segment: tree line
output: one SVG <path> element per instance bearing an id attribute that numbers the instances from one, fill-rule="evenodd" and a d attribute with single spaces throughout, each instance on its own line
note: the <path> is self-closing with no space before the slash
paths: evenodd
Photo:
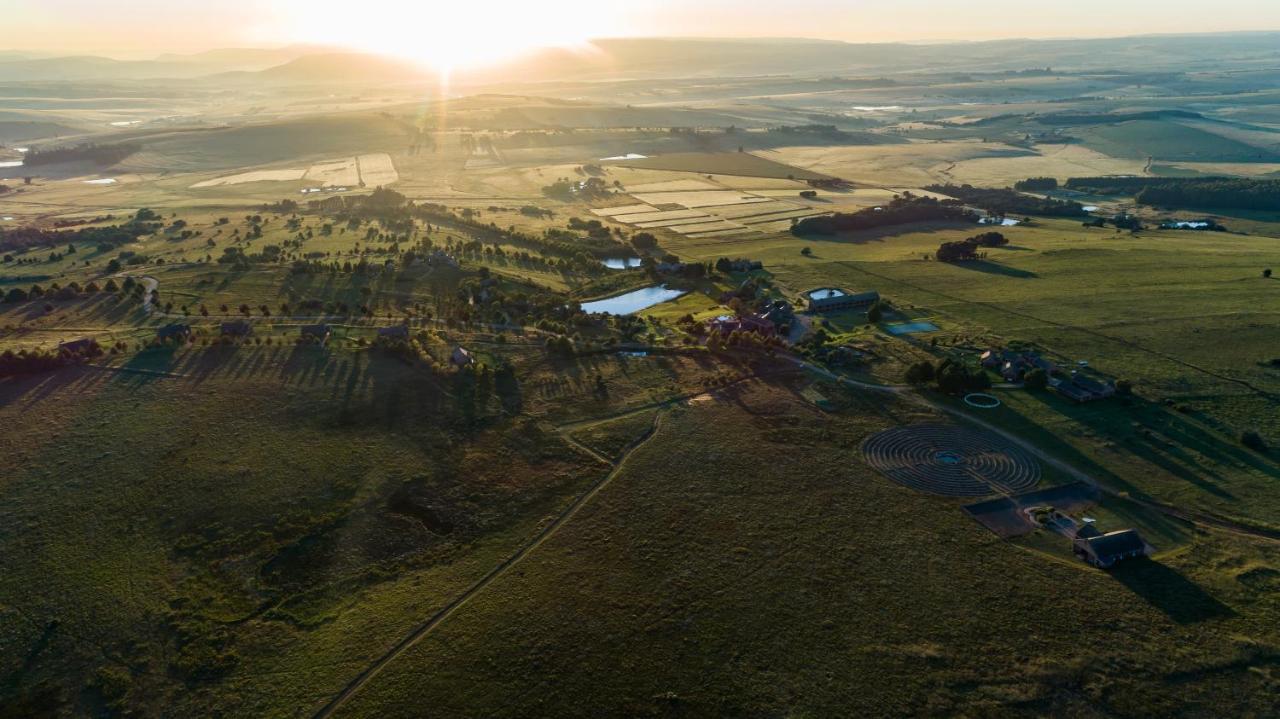
<path id="1" fill-rule="evenodd" d="M 1080 217 L 1088 215 L 1081 204 L 1076 202 L 1031 196 L 1011 189 L 978 188 L 971 185 L 929 185 L 924 189 L 953 197 L 991 212 L 1003 215 L 1008 214 L 1033 215 L 1056 217 Z"/>
<path id="2" fill-rule="evenodd" d="M 1190 178 L 1105 177 L 1070 178 L 1065 185 L 1070 190 L 1106 195 L 1131 195 L 1140 204 L 1151 206 L 1272 211 L 1280 211 L 1280 180 L 1219 177 Z"/>
<path id="3" fill-rule="evenodd" d="M 115 164 L 140 151 L 143 146 L 135 143 L 102 144 L 92 143 L 83 143 L 75 146 L 62 146 L 44 149 L 33 148 L 24 157 L 24 166 L 35 166 L 69 162 L 87 161 L 99 165 L 107 166 Z"/>
<path id="4" fill-rule="evenodd" d="M 861 210 L 851 213 L 836 213 L 831 215 L 806 218 L 793 225 L 792 232 L 796 236 L 815 235 L 829 235 L 845 232 L 921 222 L 949 221 L 954 222 L 977 223 L 979 218 L 959 202 L 952 200 L 941 200 L 931 197 L 922 197 L 905 193 L 896 197 L 886 206 Z"/>

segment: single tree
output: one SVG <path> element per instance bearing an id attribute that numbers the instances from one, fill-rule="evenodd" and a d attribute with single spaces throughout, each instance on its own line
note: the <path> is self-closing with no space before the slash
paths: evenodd
<path id="1" fill-rule="evenodd" d="M 1024 378 L 1024 384 L 1026 388 L 1033 390 L 1044 390 L 1048 385 L 1048 375 L 1043 369 L 1035 368 L 1028 372 Z"/>

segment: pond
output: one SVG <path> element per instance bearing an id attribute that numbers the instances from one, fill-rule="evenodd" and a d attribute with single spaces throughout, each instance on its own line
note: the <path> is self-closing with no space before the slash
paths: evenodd
<path id="1" fill-rule="evenodd" d="M 24 162 L 20 160 L 16 161 L 8 161 L 0 162 L 0 168 L 12 168 L 19 167 L 23 166 Z"/>
<path id="2" fill-rule="evenodd" d="M 1009 218 L 985 217 L 980 219 L 979 224 L 986 225 L 997 225 L 1005 227 L 1010 227 L 1019 225 L 1021 221 Z"/>
<path id="3" fill-rule="evenodd" d="M 808 292 L 808 296 L 810 300 L 821 300 L 838 298 L 846 295 L 846 293 L 838 289 L 830 288 L 823 288 Z"/>
<path id="4" fill-rule="evenodd" d="M 631 257 L 633 258 L 608 258 L 602 261 L 602 264 L 609 269 L 621 270 L 639 268 L 642 264 L 641 258 Z"/>
<path id="5" fill-rule="evenodd" d="M 636 153 L 626 153 L 628 154 L 618 156 L 602 158 L 599 161 L 618 161 L 635 160 L 648 159 L 647 156 Z"/>
<path id="6" fill-rule="evenodd" d="M 940 330 L 937 326 L 928 322 L 914 322 L 910 323 L 903 323 L 887 326 L 886 329 L 890 334 L 897 335 L 932 332 Z"/>
<path id="7" fill-rule="evenodd" d="M 118 181 L 113 178 L 101 178 L 103 179 L 87 180 L 83 181 L 84 184 L 97 185 L 109 185 L 114 184 Z"/>
<path id="8" fill-rule="evenodd" d="M 582 304 L 583 311 L 589 313 L 606 313 L 616 315 L 628 315 L 677 298 L 687 294 L 686 290 L 671 289 L 661 286 L 652 286 L 613 297 Z"/>
<path id="9" fill-rule="evenodd" d="M 1087 205 L 1082 207 L 1082 210 L 1086 212 L 1095 212 L 1101 209 L 1097 206 L 1093 205 Z"/>

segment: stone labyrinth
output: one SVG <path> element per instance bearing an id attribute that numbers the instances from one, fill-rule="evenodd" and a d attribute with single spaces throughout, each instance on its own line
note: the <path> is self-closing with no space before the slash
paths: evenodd
<path id="1" fill-rule="evenodd" d="M 864 442 L 862 449 L 867 462 L 895 482 L 916 490 L 945 496 L 978 497 L 1001 493 L 1011 494 L 1031 489 L 1040 482 L 1041 472 L 1039 463 L 1024 451 L 995 434 L 952 425 L 927 424 L 894 428 L 874 435 Z"/>

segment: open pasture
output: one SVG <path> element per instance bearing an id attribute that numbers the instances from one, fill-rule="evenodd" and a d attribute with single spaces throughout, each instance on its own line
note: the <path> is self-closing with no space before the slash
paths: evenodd
<path id="1" fill-rule="evenodd" d="M 827 175 L 762 157 L 756 154 L 724 152 L 720 153 L 674 153 L 634 160 L 617 160 L 606 164 L 636 168 L 666 170 L 711 175 L 727 175 L 794 180 L 827 179 Z"/>

